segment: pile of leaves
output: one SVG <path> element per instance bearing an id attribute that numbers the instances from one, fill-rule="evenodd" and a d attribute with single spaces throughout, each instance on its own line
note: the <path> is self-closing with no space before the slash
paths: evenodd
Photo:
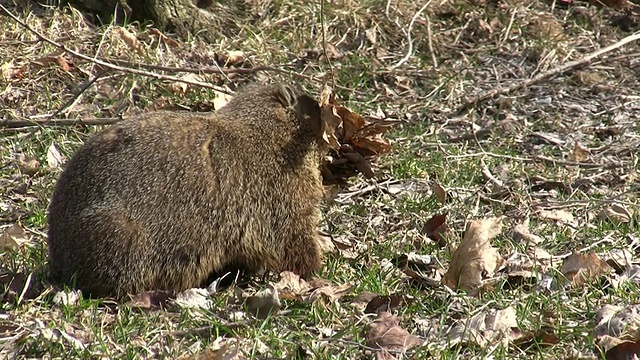
<path id="1" fill-rule="evenodd" d="M 321 168 L 324 184 L 344 186 L 348 178 L 352 177 L 361 172 L 367 178 L 374 178 L 372 164 L 379 156 L 389 153 L 392 148 L 390 141 L 382 136 L 395 123 L 379 119 L 370 118 L 366 119 L 362 116 L 339 104 L 332 88 L 325 84 L 320 97 L 321 112 L 323 128 L 323 138 L 330 150 L 325 159 Z"/>

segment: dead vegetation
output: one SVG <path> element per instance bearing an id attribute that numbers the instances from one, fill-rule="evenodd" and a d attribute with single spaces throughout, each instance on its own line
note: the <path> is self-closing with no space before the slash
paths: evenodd
<path id="1" fill-rule="evenodd" d="M 195 38 L 177 38 L 141 24 L 95 27 L 74 9 L 57 10 L 34 4 L 20 7 L 0 2 L 19 19 L 51 41 L 45 41 L 3 13 L 0 25 L 0 212 L 2 307 L 0 345 L 3 356 L 21 358 L 264 358 L 594 358 L 623 359 L 637 353 L 639 220 L 638 151 L 640 147 L 640 59 L 638 6 L 635 2 L 509 1 L 448 0 L 439 2 L 377 1 L 325 2 L 322 17 L 319 4 L 302 2 L 248 1 L 244 12 L 238 13 L 236 34 L 220 31 L 210 44 Z M 211 111 L 226 101 L 226 94 L 251 81 L 290 80 L 318 95 L 333 75 L 338 101 L 368 119 L 397 124 L 387 133 L 394 150 L 371 164 L 376 178 L 355 177 L 326 203 L 324 225 L 327 263 L 315 280 L 307 282 L 285 272 L 216 293 L 218 287 L 188 291 L 174 299 L 159 291 L 141 294 L 125 305 L 85 299 L 72 292 L 60 292 L 46 282 L 45 214 L 54 183 L 65 161 L 98 124 L 157 109 Z M 626 38 L 632 40 L 584 62 L 584 58 Z"/>

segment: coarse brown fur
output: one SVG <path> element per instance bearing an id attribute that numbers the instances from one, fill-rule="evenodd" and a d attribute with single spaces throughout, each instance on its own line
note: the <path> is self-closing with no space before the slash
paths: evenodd
<path id="1" fill-rule="evenodd" d="M 248 87 L 220 110 L 210 114 L 154 112 L 114 125 L 90 138 L 76 153 L 58 180 L 49 209 L 49 266 L 55 279 L 89 292 L 93 296 L 122 296 L 154 289 L 178 291 L 202 285 L 211 274 L 230 268 L 238 268 L 253 272 L 263 269 L 294 272 L 305 276 L 321 266 L 321 251 L 316 239 L 316 233 L 322 189 L 319 167 L 322 156 L 320 110 L 316 101 L 285 84 Z"/>

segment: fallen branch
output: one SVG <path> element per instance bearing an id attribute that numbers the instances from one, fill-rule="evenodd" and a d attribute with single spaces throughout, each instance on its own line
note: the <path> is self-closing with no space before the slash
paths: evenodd
<path id="1" fill-rule="evenodd" d="M 588 64 L 594 59 L 602 55 L 629 43 L 640 39 L 640 31 L 624 38 L 617 42 L 604 48 L 600 49 L 577 60 L 568 62 L 550 70 L 541 73 L 533 77 L 509 86 L 496 88 L 481 95 L 472 98 L 464 102 L 453 114 L 458 116 L 464 111 L 469 108 L 476 105 L 481 102 L 499 95 L 504 95 L 526 87 L 556 75 L 558 75 L 577 67 Z"/>
<path id="2" fill-rule="evenodd" d="M 123 118 L 114 117 L 110 118 L 102 118 L 80 119 L 57 119 L 35 120 L 22 119 L 18 120 L 0 120 L 0 128 L 12 129 L 13 128 L 20 128 L 32 126 L 62 126 L 85 125 L 109 125 L 124 120 Z"/>
<path id="3" fill-rule="evenodd" d="M 270 71 L 279 73 L 294 77 L 300 78 L 322 84 L 323 80 L 313 76 L 295 72 L 285 68 L 295 66 L 286 64 L 275 66 L 259 66 L 251 68 L 230 68 L 226 69 L 214 68 L 195 68 L 173 67 L 151 64 L 139 63 L 135 63 L 125 60 L 113 58 L 107 58 L 109 62 L 123 66 L 170 72 L 175 73 L 213 74 L 229 74 L 233 73 L 240 74 L 252 74 L 263 71 L 264 72 Z M 368 93 L 340 85 L 336 85 L 335 88 L 351 92 L 360 95 L 366 95 Z"/>
<path id="4" fill-rule="evenodd" d="M 145 76 L 161 80 L 179 82 L 211 89 L 223 93 L 230 94 L 229 90 L 224 88 L 207 83 L 188 79 L 182 79 L 177 77 L 164 75 L 152 72 L 119 66 L 111 63 L 96 59 L 75 51 L 67 47 L 48 38 L 21 20 L 1 4 L 0 3 L 0 8 L 11 18 L 25 28 L 36 35 L 42 40 L 76 57 L 105 67 L 110 69 L 133 74 Z"/>

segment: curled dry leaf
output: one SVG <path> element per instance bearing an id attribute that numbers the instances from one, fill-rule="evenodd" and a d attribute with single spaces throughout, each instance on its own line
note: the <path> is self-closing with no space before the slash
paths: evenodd
<path id="1" fill-rule="evenodd" d="M 280 274 L 280 282 L 273 284 L 274 289 L 280 293 L 280 297 L 284 299 L 302 301 L 312 303 L 322 298 L 330 302 L 334 301 L 346 294 L 353 287 L 349 284 L 335 285 L 330 282 L 319 279 L 314 279 L 310 283 L 301 278 L 293 272 L 285 271 Z"/>
<path id="2" fill-rule="evenodd" d="M 368 314 L 376 314 L 382 312 L 387 312 L 391 311 L 399 306 L 404 305 L 411 303 L 414 299 L 408 295 L 394 294 L 392 295 L 380 295 L 376 296 L 368 302 L 364 312 Z"/>
<path id="3" fill-rule="evenodd" d="M 574 144 L 574 148 L 571 154 L 570 155 L 570 159 L 574 161 L 581 162 L 587 160 L 590 153 L 590 150 L 580 143 L 581 142 L 576 141 Z"/>
<path id="4" fill-rule="evenodd" d="M 206 289 L 196 288 L 191 288 L 193 289 L 188 289 L 177 294 L 174 304 L 178 306 L 183 308 L 204 309 L 209 309 L 213 307 L 213 301 L 209 298 L 209 293 Z"/>
<path id="5" fill-rule="evenodd" d="M 328 302 L 333 302 L 349 292 L 352 287 L 349 283 L 336 286 L 332 285 L 327 285 L 319 287 L 311 291 L 308 295 L 303 298 L 304 301 L 308 303 L 312 303 L 320 299 L 324 299 Z"/>
<path id="6" fill-rule="evenodd" d="M 32 61 L 30 65 L 37 69 L 52 66 L 59 66 L 63 71 L 68 72 L 70 71 L 71 67 L 69 63 L 62 55 L 58 54 L 51 54 Z"/>
<path id="7" fill-rule="evenodd" d="M 336 251 L 336 247 L 334 243 L 333 238 L 331 235 L 327 233 L 322 231 L 318 231 L 317 234 L 317 240 L 321 250 L 324 254 L 329 253 Z"/>
<path id="8" fill-rule="evenodd" d="M 294 273 L 289 271 L 284 272 L 280 273 L 280 282 L 273 284 L 274 288 L 279 292 L 280 298 L 290 300 L 301 300 L 303 295 L 308 293 L 312 288 L 310 284 L 305 280 L 300 278 L 300 276 Z"/>
<path id="9" fill-rule="evenodd" d="M 16 223 L 4 229 L 3 229 L 0 235 L 0 249 L 4 251 L 11 250 L 15 250 L 19 248 L 24 244 L 30 241 L 30 237 L 20 224 Z"/>
<path id="10" fill-rule="evenodd" d="M 62 156 L 57 148 L 53 142 L 48 148 L 46 158 L 47 156 L 47 164 L 49 168 L 59 168 L 63 164 L 65 160 L 63 156 Z"/>
<path id="11" fill-rule="evenodd" d="M 544 239 L 537 235 L 530 233 L 529 228 L 529 219 L 526 219 L 523 223 L 515 225 L 512 231 L 512 236 L 514 241 L 519 242 L 523 242 L 531 244 L 538 244 L 544 241 Z"/>
<path id="12" fill-rule="evenodd" d="M 636 339 L 640 333 L 640 304 L 629 305 L 625 307 L 614 305 L 606 304 L 597 310 L 596 317 L 598 323 L 595 328 L 595 334 L 597 338 L 605 336 L 611 336 L 625 340 Z"/>
<path id="13" fill-rule="evenodd" d="M 438 244 L 441 249 L 447 245 L 445 238 L 442 235 L 449 232 L 449 228 L 446 222 L 446 218 L 447 214 L 439 214 L 435 215 L 426 222 L 423 227 L 422 231 L 425 235 Z"/>
<path id="14" fill-rule="evenodd" d="M 373 122 L 365 120 L 362 116 L 339 104 L 331 87 L 325 85 L 320 96 L 320 103 L 323 131 L 323 139 L 331 151 L 326 158 L 322 167 L 323 180 L 326 185 L 336 184 L 343 185 L 348 178 L 354 176 L 359 172 L 369 179 L 375 174 L 371 168 L 371 161 L 376 157 L 381 156 L 391 151 L 391 142 L 382 136 L 393 124 L 389 122 Z"/>
<path id="15" fill-rule="evenodd" d="M 245 62 L 246 58 L 245 53 L 242 51 L 235 50 L 237 51 L 228 51 L 226 54 L 224 63 L 224 67 L 226 67 L 240 65 Z"/>
<path id="16" fill-rule="evenodd" d="M 264 319 L 271 314 L 275 314 L 280 310 L 281 306 L 278 290 L 270 284 L 266 289 L 259 291 L 252 296 L 248 296 L 246 299 L 246 307 L 248 312 L 257 318 Z"/>
<path id="17" fill-rule="evenodd" d="M 163 43 L 169 46 L 174 47 L 179 47 L 179 42 L 174 39 L 167 36 L 163 33 L 157 29 L 151 27 L 147 29 L 149 33 L 150 34 L 157 37 L 158 38 L 158 42 Z"/>
<path id="18" fill-rule="evenodd" d="M 503 217 L 471 221 L 466 230 L 465 235 L 458 247 L 452 254 L 452 260 L 449 268 L 443 279 L 443 284 L 453 290 L 462 289 L 468 291 L 472 294 L 477 294 L 485 284 L 485 280 L 492 277 L 504 261 L 497 249 L 491 246 L 491 239 L 498 235 L 502 229 L 502 223 Z"/>
<path id="19" fill-rule="evenodd" d="M 549 210 L 545 209 L 539 209 L 534 212 L 540 219 L 544 220 L 548 220 L 555 221 L 561 224 L 564 224 L 576 227 L 577 223 L 572 213 L 561 209 L 553 209 Z"/>
<path id="20" fill-rule="evenodd" d="M 144 46 L 136 37 L 136 36 L 126 29 L 120 26 L 113 27 L 113 33 L 127 45 L 131 49 L 135 51 L 140 55 L 144 55 Z"/>
<path id="21" fill-rule="evenodd" d="M 387 312 L 381 312 L 377 319 L 367 325 L 365 334 L 367 346 L 385 351 L 398 351 L 403 352 L 422 345 L 425 342 L 420 338 L 411 334 L 406 330 L 399 326 L 398 317 Z"/>
<path id="22" fill-rule="evenodd" d="M 471 319 L 464 319 L 457 322 L 451 329 L 448 335 L 450 339 L 451 344 L 461 344 L 477 345 L 483 347 L 495 344 L 500 341 L 506 342 L 505 343 L 519 339 L 522 335 L 518 327 L 516 312 L 513 307 L 508 307 L 502 310 L 498 310 L 492 309 L 488 311 L 484 311 L 471 317 Z"/>
<path id="23" fill-rule="evenodd" d="M 605 351 L 605 360 L 624 360 L 637 359 L 640 355 L 640 342 L 636 340 L 632 341 L 624 340 L 607 336 L 604 336 L 598 343 L 598 347 Z"/>
<path id="24" fill-rule="evenodd" d="M 566 258 L 564 260 L 561 269 L 562 274 L 575 286 L 580 286 L 594 278 L 607 274 L 612 269 L 605 261 L 601 260 L 595 252 L 592 251 L 586 254 L 582 254 L 575 252 Z"/>
<path id="25" fill-rule="evenodd" d="M 436 181 L 432 181 L 431 188 L 434 193 L 437 197 L 442 205 L 446 205 L 446 192 L 444 188 Z"/>
<path id="26" fill-rule="evenodd" d="M 630 222 L 632 217 L 632 213 L 628 209 L 622 205 L 618 204 L 613 204 L 606 207 L 598 214 L 598 218 L 600 221 L 604 221 L 608 220 L 614 223 L 626 223 Z"/>
<path id="27" fill-rule="evenodd" d="M 521 338 L 514 340 L 514 344 L 520 349 L 525 351 L 534 348 L 540 348 L 549 347 L 558 344 L 560 341 L 559 337 L 555 334 L 555 329 L 549 326 L 545 326 L 535 331 L 528 331 L 524 333 Z"/>
<path id="28" fill-rule="evenodd" d="M 167 302 L 173 295 L 169 292 L 161 290 L 150 290 L 152 291 L 147 291 L 137 294 L 130 299 L 126 304 L 132 308 L 145 309 L 165 309 Z"/>
<path id="29" fill-rule="evenodd" d="M 32 176 L 36 174 L 40 169 L 40 163 L 37 159 L 33 158 L 29 158 L 31 159 L 21 159 L 19 164 L 18 165 L 19 169 L 22 174 Z"/>
<path id="30" fill-rule="evenodd" d="M 182 356 L 177 359 L 179 360 L 241 360 L 246 358 L 241 353 L 239 347 L 239 342 L 236 338 L 227 339 L 219 338 L 211 345 L 202 351 L 196 354 L 188 356 Z"/>

